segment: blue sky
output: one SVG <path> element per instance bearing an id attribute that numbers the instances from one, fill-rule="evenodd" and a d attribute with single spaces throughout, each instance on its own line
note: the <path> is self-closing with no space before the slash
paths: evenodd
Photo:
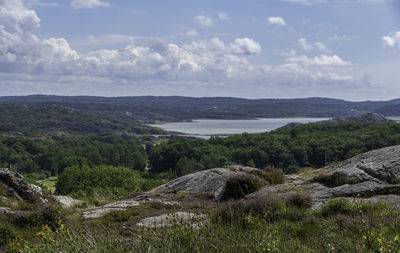
<path id="1" fill-rule="evenodd" d="M 223 0 L 215 1 L 169 0 L 128 1 L 124 0 L 0 0 L 0 95 L 54 94 L 63 95 L 133 96 L 144 95 L 227 96 L 254 98 L 330 97 L 351 100 L 378 100 L 400 98 L 400 0 L 394 0 Z"/>

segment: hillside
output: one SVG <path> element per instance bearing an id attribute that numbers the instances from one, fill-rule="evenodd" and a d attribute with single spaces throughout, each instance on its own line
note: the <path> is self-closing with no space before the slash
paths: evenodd
<path id="1" fill-rule="evenodd" d="M 70 97 L 62 96 L 32 95 L 34 96 L 0 97 L 0 132 L 7 132 L 11 131 L 27 133 L 35 131 L 43 132 L 60 131 L 83 133 L 111 134 L 149 134 L 160 133 L 160 131 L 145 125 L 160 121 L 167 122 L 193 120 L 198 118 L 223 119 L 272 118 L 277 117 L 332 117 L 356 115 L 365 112 L 378 112 L 384 115 L 400 115 L 394 108 L 400 105 L 400 100 L 370 102 L 350 102 L 342 100 L 322 98 L 290 99 L 249 99 L 222 97 L 208 98 L 178 97 L 156 97 L 152 96 L 134 97 L 119 97 L 113 98 L 85 96 L 74 96 Z"/>

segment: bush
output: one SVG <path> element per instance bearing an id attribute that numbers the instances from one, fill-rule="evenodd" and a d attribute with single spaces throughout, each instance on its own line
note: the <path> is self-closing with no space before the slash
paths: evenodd
<path id="1" fill-rule="evenodd" d="M 14 217 L 12 221 L 12 223 L 16 226 L 24 228 L 39 227 L 43 225 L 47 225 L 53 229 L 53 230 L 57 230 L 60 227 L 61 223 L 61 209 L 58 207 L 50 206 L 46 206 L 40 210 L 35 212 L 24 215 Z"/>
<path id="2" fill-rule="evenodd" d="M 350 204 L 347 200 L 341 199 L 332 199 L 318 211 L 317 214 L 322 217 L 327 217 L 332 216 L 337 214 L 348 215 L 352 215 L 355 213 L 356 209 L 354 206 Z"/>
<path id="3" fill-rule="evenodd" d="M 281 203 L 277 200 L 273 198 L 265 198 L 263 199 L 255 199 L 243 200 L 235 202 L 228 202 L 218 207 L 213 216 L 213 221 L 217 223 L 228 224 L 246 225 L 245 218 L 250 214 L 255 217 L 263 219 L 272 214 L 276 213 L 281 207 Z"/>
<path id="4" fill-rule="evenodd" d="M 240 199 L 253 192 L 254 192 L 259 189 L 263 186 L 265 185 L 265 181 L 256 176 L 251 174 L 241 173 L 239 174 L 234 176 L 228 179 L 226 183 L 225 188 L 222 199 L 227 200 L 232 199 L 236 200 Z"/>
<path id="5" fill-rule="evenodd" d="M 0 246 L 1 246 L 5 245 L 8 241 L 14 239 L 16 235 L 16 233 L 7 226 L 5 225 L 0 224 Z M 1 247 L 0 249 L 1 251 Z"/>
<path id="6" fill-rule="evenodd" d="M 326 186 L 331 188 L 347 184 L 356 184 L 362 182 L 358 178 L 346 175 L 344 175 L 336 173 L 337 174 L 328 175 L 324 175 L 318 176 L 312 180 L 315 182 L 317 182 L 322 184 Z"/>
<path id="7" fill-rule="evenodd" d="M 286 205 L 302 209 L 309 208 L 311 207 L 311 199 L 309 195 L 307 195 L 299 193 L 296 193 L 291 195 L 286 198 Z"/>
<path id="8" fill-rule="evenodd" d="M 250 173 L 262 178 L 270 184 L 275 185 L 284 183 L 285 179 L 283 171 L 281 169 L 277 169 L 273 167 L 265 167 L 264 169 L 260 170 L 254 170 L 250 172 Z"/>
<path id="9" fill-rule="evenodd" d="M 5 196 L 5 198 L 8 194 L 8 193 L 5 187 L 0 183 L 0 196 Z"/>
<path id="10" fill-rule="evenodd" d="M 85 165 L 83 166 L 74 166 L 66 168 L 59 177 L 56 184 L 56 192 L 64 195 L 77 192 L 83 192 L 90 195 L 103 190 L 117 192 L 138 191 L 142 190 L 143 183 L 144 181 L 140 174 L 141 172 L 121 167 L 105 166 L 90 167 Z"/>

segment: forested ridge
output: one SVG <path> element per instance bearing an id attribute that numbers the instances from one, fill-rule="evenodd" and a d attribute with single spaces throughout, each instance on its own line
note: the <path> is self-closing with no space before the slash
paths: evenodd
<path id="1" fill-rule="evenodd" d="M 62 131 L 78 133 L 119 134 L 127 133 L 134 134 L 159 133 L 159 130 L 146 126 L 147 123 L 182 121 L 201 118 L 216 119 L 237 119 L 260 118 L 293 117 L 331 117 L 355 115 L 365 112 L 378 112 L 386 116 L 395 116 L 400 115 L 400 100 L 380 101 L 351 102 L 337 99 L 319 98 L 291 99 L 249 99 L 222 97 L 208 98 L 178 97 L 156 97 L 152 96 L 134 97 L 119 97 L 115 98 L 84 96 L 55 96 L 33 95 L 35 96 L 0 97 L 0 113 L 2 120 L 0 124 L 0 132 L 17 131 L 24 134 L 32 132 L 48 133 L 54 131 Z"/>

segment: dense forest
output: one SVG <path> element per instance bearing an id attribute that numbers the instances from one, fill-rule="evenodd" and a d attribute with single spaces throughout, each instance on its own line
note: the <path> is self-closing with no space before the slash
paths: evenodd
<path id="1" fill-rule="evenodd" d="M 237 135 L 226 138 L 212 138 L 208 140 L 172 137 L 168 141 L 158 144 L 140 142 L 136 137 L 127 135 L 75 135 L 66 137 L 56 136 L 38 138 L 28 137 L 0 137 L 0 167 L 10 167 L 29 175 L 60 176 L 57 185 L 57 191 L 66 194 L 75 192 L 93 193 L 102 188 L 110 189 L 119 188 L 130 191 L 147 189 L 165 181 L 165 180 L 197 171 L 234 164 L 240 164 L 259 168 L 272 167 L 281 169 L 286 173 L 293 173 L 304 167 L 318 168 L 328 164 L 339 162 L 358 154 L 382 147 L 400 144 L 400 125 L 395 123 L 354 123 L 345 122 L 334 124 L 310 124 L 302 125 L 291 128 L 283 128 L 263 134 L 245 134 Z M 125 180 L 139 182 L 134 184 L 117 184 Z"/>
<path id="2" fill-rule="evenodd" d="M 258 134 L 247 134 L 237 135 L 226 138 L 212 138 L 208 141 L 200 140 L 188 140 L 181 138 L 173 138 L 166 142 L 154 147 L 149 154 L 149 160 L 152 170 L 159 172 L 170 170 L 174 171 L 179 175 L 189 173 L 199 169 L 205 169 L 222 166 L 230 163 L 246 165 L 260 168 L 271 166 L 282 169 L 287 173 L 293 173 L 304 167 L 311 167 L 318 168 L 330 163 L 335 163 L 365 152 L 382 147 L 400 144 L 400 125 L 395 123 L 382 123 L 378 124 L 366 123 L 344 123 L 335 124 L 308 124 L 290 128 L 282 128 L 268 133 Z"/>

